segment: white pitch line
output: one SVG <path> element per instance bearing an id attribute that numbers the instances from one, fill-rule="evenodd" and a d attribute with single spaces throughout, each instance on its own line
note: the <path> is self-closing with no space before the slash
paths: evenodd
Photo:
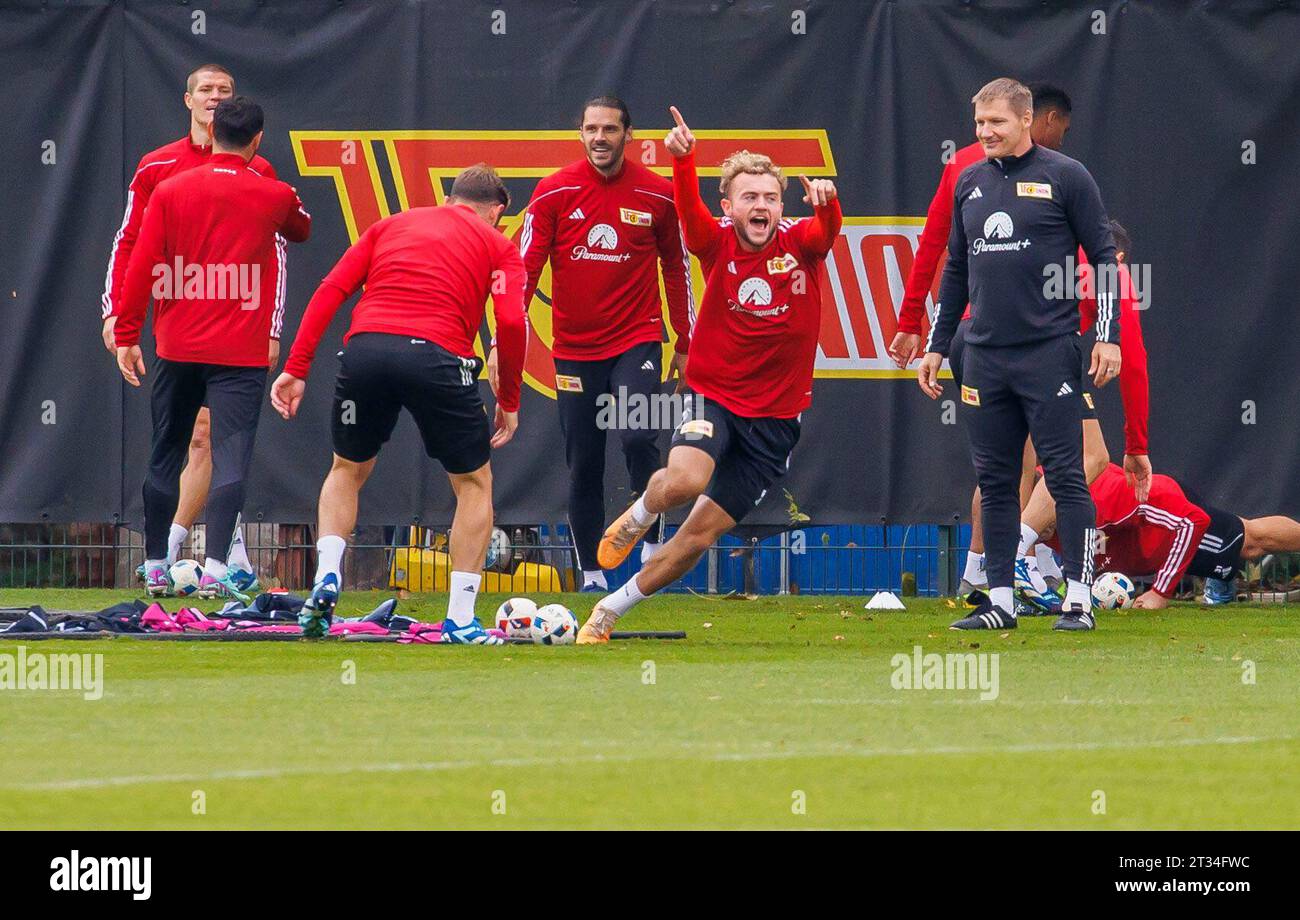
<path id="1" fill-rule="evenodd" d="M 986 701 L 970 696 L 940 696 L 914 695 L 909 691 L 900 691 L 898 696 L 885 698 L 820 698 L 773 701 L 781 705 L 796 706 L 805 705 L 850 706 L 900 705 L 906 702 L 925 702 L 938 705 L 984 704 L 993 702 L 1002 707 L 1024 708 L 1067 705 L 1110 706 L 1134 706 L 1159 705 L 1158 701 L 1140 700 L 1075 699 L 1014 701 L 1001 699 Z M 1163 705 L 1181 705 L 1178 701 L 1172 700 Z M 972 688 L 966 693 L 973 694 L 978 693 L 978 688 Z"/>
<path id="2" fill-rule="evenodd" d="M 692 755 L 679 753 L 615 754 L 578 757 L 504 758 L 403 763 L 399 762 L 324 766 L 280 767 L 226 770 L 198 773 L 94 777 L 0 785 L 2 789 L 18 791 L 98 789 L 164 783 L 272 779 L 292 776 L 424 772 L 502 767 L 574 766 L 583 764 L 624 763 L 668 759 L 682 759 L 700 762 L 753 762 L 811 757 L 844 757 L 867 758 L 899 756 L 1008 754 L 1236 745 L 1297 740 L 1295 735 L 1276 736 L 1231 736 L 1153 741 L 1088 742 L 986 746 L 953 746 L 890 748 L 868 748 L 832 745 L 815 748 Z"/>

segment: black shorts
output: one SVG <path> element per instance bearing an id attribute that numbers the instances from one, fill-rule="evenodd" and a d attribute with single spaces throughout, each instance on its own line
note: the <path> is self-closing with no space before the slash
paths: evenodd
<path id="1" fill-rule="evenodd" d="M 415 420 L 428 456 L 440 462 L 449 474 L 469 473 L 483 466 L 490 457 L 490 426 L 476 380 L 483 363 L 478 357 L 462 358 L 427 340 L 380 333 L 363 333 L 351 336 L 341 356 L 331 420 L 334 453 L 350 461 L 365 462 L 376 456 L 392 434 L 402 407 L 408 410 Z"/>
<path id="2" fill-rule="evenodd" d="M 1206 578 L 1213 578 L 1229 581 L 1235 578 L 1242 568 L 1241 554 L 1244 544 L 1244 523 L 1239 516 L 1207 504 L 1192 492 L 1185 489 L 1184 493 L 1190 502 L 1197 505 L 1210 516 L 1210 525 L 1202 537 L 1195 554 L 1187 569 L 1186 574 Z"/>
<path id="3" fill-rule="evenodd" d="M 738 523 L 763 499 L 769 486 L 787 471 L 791 454 L 799 439 L 800 423 L 799 418 L 744 418 L 715 402 L 696 396 L 687 401 L 683 421 L 674 433 L 670 449 L 684 444 L 705 451 L 716 462 L 713 476 L 704 493 Z"/>
<path id="4" fill-rule="evenodd" d="M 970 319 L 963 319 L 959 323 L 951 341 L 949 351 L 949 363 L 956 384 L 960 388 L 962 382 L 963 362 L 966 343 L 965 336 L 970 323 Z M 1086 373 L 1092 356 L 1087 355 L 1084 362 L 1082 398 L 1082 419 L 1098 420 L 1095 395 L 1088 385 L 1091 378 Z"/>

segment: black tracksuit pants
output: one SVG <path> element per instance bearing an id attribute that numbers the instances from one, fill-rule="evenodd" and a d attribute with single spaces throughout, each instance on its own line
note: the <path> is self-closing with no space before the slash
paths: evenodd
<path id="1" fill-rule="evenodd" d="M 559 417 L 565 441 L 566 459 L 570 473 L 569 522 L 581 570 L 598 570 L 597 549 L 606 525 L 604 485 L 607 428 L 618 427 L 633 496 L 643 493 L 652 474 L 662 466 L 657 427 L 647 425 L 633 429 L 608 423 L 620 415 L 609 408 L 608 398 L 647 400 L 660 391 L 662 354 L 659 341 L 637 345 L 614 357 L 593 361 L 555 359 Z M 663 517 L 646 538 L 657 541 L 662 535 Z"/>
<path id="2" fill-rule="evenodd" d="M 1058 534 L 1061 541 L 1064 574 L 1071 579 L 1091 584 L 1093 558 L 1091 551 L 1096 516 L 1084 472 L 1082 430 L 1083 394 L 1081 336 L 1071 333 L 1043 341 L 1013 346 L 982 346 L 966 343 L 962 364 L 961 391 L 972 457 L 982 495 L 983 526 L 987 569 L 990 587 L 1012 587 L 1020 527 L 1019 484 L 1026 436 L 1031 436 L 1050 492 L 1056 504 Z"/>
<path id="3" fill-rule="evenodd" d="M 206 509 L 208 541 L 207 555 L 224 563 L 234 527 L 245 500 L 245 480 L 252 456 L 256 430 L 268 376 L 266 367 L 242 367 L 171 361 L 158 357 L 152 367 L 153 381 L 151 395 L 153 437 L 149 470 L 143 486 L 146 559 L 165 559 L 169 532 L 178 506 L 181 470 L 187 455 L 196 416 L 206 400 L 211 416 L 212 479 Z"/>

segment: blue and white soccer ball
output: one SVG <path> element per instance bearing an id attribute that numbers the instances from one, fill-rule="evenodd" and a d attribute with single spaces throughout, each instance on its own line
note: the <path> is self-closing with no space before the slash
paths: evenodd
<path id="1" fill-rule="evenodd" d="M 576 616 L 566 607 L 560 604 L 548 604 L 538 609 L 532 619 L 530 632 L 533 643 L 548 645 L 566 645 L 575 643 L 579 626 Z"/>
<path id="2" fill-rule="evenodd" d="M 1096 577 L 1091 588 L 1094 607 L 1107 610 L 1131 607 L 1136 596 L 1136 586 L 1128 576 L 1115 572 L 1108 572 Z"/>
<path id="3" fill-rule="evenodd" d="M 197 561 L 184 559 L 174 562 L 168 572 L 168 577 L 172 584 L 174 595 L 183 597 L 193 594 L 199 586 L 203 573 L 203 568 Z"/>
<path id="4" fill-rule="evenodd" d="M 512 598 L 501 604 L 496 613 L 495 626 L 511 638 L 532 639 L 531 627 L 538 610 L 534 601 L 526 598 Z"/>

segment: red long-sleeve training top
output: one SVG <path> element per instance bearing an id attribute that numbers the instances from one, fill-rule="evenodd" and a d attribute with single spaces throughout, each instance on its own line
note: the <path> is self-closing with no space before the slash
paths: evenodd
<path id="1" fill-rule="evenodd" d="M 142 157 L 129 185 L 123 220 L 114 237 L 105 278 L 105 287 L 101 300 L 101 317 L 119 314 L 123 287 L 129 260 L 143 224 L 144 215 L 154 189 L 163 181 L 179 173 L 208 163 L 213 147 L 197 145 L 187 136 L 153 150 Z M 280 240 L 281 258 L 277 266 L 277 298 L 270 337 L 279 339 L 283 315 L 284 293 L 284 241 Z M 258 154 L 248 162 L 248 169 L 272 179 L 278 178 L 270 163 Z"/>
<path id="2" fill-rule="evenodd" d="M 127 269 L 115 336 L 118 347 L 137 345 L 151 296 L 155 305 L 154 333 L 159 356 L 168 360 L 234 366 L 267 367 L 268 341 L 281 295 L 280 283 L 283 252 L 278 236 L 297 243 L 309 237 L 311 220 L 292 186 L 259 175 L 238 154 L 216 153 L 203 165 L 177 174 L 155 187 Z"/>
<path id="3" fill-rule="evenodd" d="M 552 268 L 553 356 L 569 360 L 601 360 L 623 353 L 635 345 L 663 340 L 663 323 L 656 262 L 662 263 L 665 292 L 678 353 L 685 354 L 689 346 L 694 309 L 689 260 L 683 248 L 670 182 L 640 165 L 626 160 L 618 175 L 606 178 L 584 158 L 539 181 L 525 215 L 518 241 L 528 275 L 524 303 L 530 304 L 548 257 Z"/>
<path id="4" fill-rule="evenodd" d="M 691 390 L 745 418 L 793 418 L 810 405 L 821 308 L 821 283 L 825 259 L 839 231 L 843 220 L 838 199 L 814 210 L 814 218 L 782 219 L 771 241 L 758 253 L 743 249 L 729 218 L 713 218 L 700 196 L 693 153 L 673 161 L 673 181 L 676 201 L 688 249 L 700 259 L 707 285 L 693 333 L 686 375 Z"/>
<path id="5" fill-rule="evenodd" d="M 1190 501 L 1174 478 L 1161 474 L 1153 474 L 1148 501 L 1139 503 L 1120 466 L 1112 463 L 1089 486 L 1096 509 L 1097 526 L 1106 536 L 1104 552 L 1096 554 L 1097 571 L 1116 571 L 1130 575 L 1154 574 L 1153 590 L 1169 598 L 1189 566 L 1210 523 L 1208 512 Z M 1060 548 L 1055 536 L 1049 543 Z"/>
<path id="6" fill-rule="evenodd" d="M 518 411 L 527 332 L 523 295 L 526 274 L 518 251 L 508 239 L 463 204 L 413 208 L 376 222 L 348 249 L 318 287 L 309 304 L 285 365 L 287 373 L 305 380 L 320 339 L 341 304 L 364 284 L 364 293 L 353 310 L 345 342 L 357 333 L 378 332 L 427 339 L 462 357 L 474 357 L 474 339 L 483 323 L 487 295 L 493 295 L 500 377 L 498 401 L 504 411 Z"/>

